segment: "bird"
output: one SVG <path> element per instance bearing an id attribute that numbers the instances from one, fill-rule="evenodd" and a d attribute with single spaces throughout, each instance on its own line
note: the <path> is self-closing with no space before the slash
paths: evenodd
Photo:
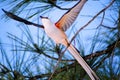
<path id="1" fill-rule="evenodd" d="M 72 55 L 78 62 L 83 68 L 89 76 L 91 79 L 92 80 L 100 80 L 98 76 L 96 74 L 85 61 L 78 52 L 75 47 L 71 44 L 70 43 L 68 40 L 67 35 L 65 33 L 66 30 L 73 24 L 76 19 L 78 15 L 82 9 L 87 0 L 81 0 L 79 1 L 70 9 L 56 22 L 52 22 L 52 20 L 47 17 L 40 16 L 41 18 L 42 24 L 44 25 L 40 25 L 26 20 L 22 18 L 17 16 L 18 15 L 15 15 L 10 12 L 6 11 L 3 9 L 2 9 L 5 13 L 8 16 L 13 19 L 24 23 L 28 25 L 33 25 L 39 28 L 43 28 L 48 36 L 57 44 L 61 44 L 65 46 Z"/>
<path id="2" fill-rule="evenodd" d="M 64 31 L 66 31 L 72 24 L 76 19 L 81 10 L 83 6 L 86 2 L 86 0 L 80 0 L 79 2 L 64 14 L 56 23 L 52 22 L 52 20 L 47 17 L 40 16 L 41 18 L 42 23 L 44 27 L 44 29 L 47 35 L 57 44 L 61 44 L 65 46 L 72 55 L 84 69 L 87 73 L 91 79 L 92 80 L 99 80 L 99 78 L 96 74 L 85 61 L 80 55 L 73 45 L 69 43 L 67 36 Z"/>

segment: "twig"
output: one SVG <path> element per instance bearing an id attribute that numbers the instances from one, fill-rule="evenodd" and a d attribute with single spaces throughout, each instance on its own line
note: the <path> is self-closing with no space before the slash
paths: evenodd
<path id="1" fill-rule="evenodd" d="M 47 57 L 55 60 L 59 60 L 60 57 L 58 58 L 53 57 L 48 55 L 45 53 L 42 54 Z M 63 58 L 61 61 L 74 62 L 76 60 L 74 59 L 69 60 L 65 59 L 65 61 Z M 60 55 L 61 57 L 61 52 Z"/>
<path id="2" fill-rule="evenodd" d="M 120 39 L 118 39 L 118 40 L 113 43 L 112 44 L 108 46 L 106 50 L 98 51 L 94 53 L 91 53 L 91 54 L 84 57 L 82 57 L 86 60 L 89 59 L 93 59 L 100 56 L 104 55 L 108 54 L 107 55 L 103 60 L 102 58 L 102 63 L 107 57 L 108 59 L 109 55 L 111 55 L 112 52 L 114 48 L 115 44 L 116 46 L 116 42 L 119 44 L 120 44 Z M 54 72 L 57 74 L 58 74 L 69 69 L 74 68 L 76 63 L 75 62 L 71 64 L 69 64 L 67 65 L 61 68 L 59 68 L 61 69 Z M 33 78 L 33 77 L 38 79 L 39 78 L 47 77 L 51 75 L 51 73 L 47 73 L 46 75 L 48 76 L 42 76 L 43 74 L 31 77 Z M 99 65 L 94 68 L 96 70 L 97 67 L 101 65 Z M 65 67 L 67 66 L 67 68 Z M 101 63 L 100 62 L 100 64 L 101 64 Z M 45 74 L 44 73 L 44 75 L 45 75 Z"/>
<path id="3" fill-rule="evenodd" d="M 49 78 L 49 80 L 53 79 L 52 78 L 52 77 L 56 71 L 57 68 L 62 59 L 63 56 L 65 52 L 70 45 L 70 43 L 61 54 L 60 52 L 60 56 L 57 63 L 56 62 L 56 66 L 54 68 L 53 72 Z"/>
<path id="4" fill-rule="evenodd" d="M 104 20 L 105 14 L 105 10 L 103 13 L 102 19 L 100 23 L 97 28 L 99 28 L 102 24 Z"/>
<path id="5" fill-rule="evenodd" d="M 31 25 L 41 28 L 45 28 L 43 26 L 32 22 L 26 20 L 14 14 L 3 9 L 2 9 L 5 14 L 9 17 L 17 21 L 25 23 L 27 25 Z"/>
<path id="6" fill-rule="evenodd" d="M 109 29 L 117 29 L 117 27 L 111 27 L 101 24 L 102 27 Z"/>
<path id="7" fill-rule="evenodd" d="M 111 0 L 113 1 L 107 6 L 96 14 L 90 21 L 78 30 L 72 38 L 70 42 L 71 43 L 75 38 L 77 36 L 79 32 L 89 25 L 95 18 L 107 9 L 115 2 L 115 0 Z"/>
<path id="8" fill-rule="evenodd" d="M 48 2 L 57 8 L 63 10 L 68 10 L 72 8 L 62 8 L 54 3 L 52 0 L 48 0 Z"/>

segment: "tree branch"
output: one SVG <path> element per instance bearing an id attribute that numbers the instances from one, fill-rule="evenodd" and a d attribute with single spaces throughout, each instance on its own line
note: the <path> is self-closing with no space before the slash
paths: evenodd
<path id="1" fill-rule="evenodd" d="M 5 14 L 9 17 L 17 21 L 25 23 L 27 25 L 31 25 L 35 26 L 39 28 L 45 28 L 43 26 L 32 22 L 26 20 L 14 14 L 3 9 L 2 9 Z"/>
<path id="2" fill-rule="evenodd" d="M 50 0 L 48 0 L 49 3 L 59 9 L 64 10 L 69 10 L 71 8 L 62 8 L 54 3 L 54 1 Z"/>
<path id="3" fill-rule="evenodd" d="M 109 56 L 113 53 L 112 52 L 115 48 L 116 42 L 119 44 L 120 44 L 120 39 L 119 39 L 113 43 L 108 46 L 106 50 L 96 51 L 98 52 L 92 53 L 91 54 L 84 57 L 83 57 L 85 60 L 92 59 L 102 56 L 105 56 L 101 61 L 94 69 L 95 71 L 100 65 L 100 63 L 101 65 L 103 61 L 109 57 L 111 57 Z M 60 73 L 68 70 L 69 69 L 74 68 L 76 66 L 76 62 L 74 62 L 74 63 L 66 65 L 66 66 L 59 68 L 61 69 L 56 70 L 55 75 L 53 76 L 55 76 Z M 45 73 L 47 74 L 42 74 L 31 77 L 28 78 L 32 79 L 30 78 L 34 79 L 33 78 L 37 79 L 40 78 L 48 77 L 53 73 Z M 27 77 L 27 76 L 26 75 L 26 77 Z"/>
<path id="4" fill-rule="evenodd" d="M 70 42 L 71 43 L 75 38 L 81 30 L 82 30 L 86 27 L 99 15 L 111 6 L 115 1 L 116 0 L 112 0 L 110 4 L 100 11 L 93 17 L 90 21 L 78 30 L 72 38 Z"/>

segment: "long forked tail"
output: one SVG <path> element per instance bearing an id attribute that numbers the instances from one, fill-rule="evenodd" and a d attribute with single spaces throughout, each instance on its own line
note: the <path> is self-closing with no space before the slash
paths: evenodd
<path id="1" fill-rule="evenodd" d="M 100 80 L 96 74 L 89 66 L 85 61 L 76 50 L 70 43 L 70 46 L 68 48 L 69 51 L 72 55 L 78 62 L 84 69 L 87 73 L 91 79 L 92 80 Z"/>

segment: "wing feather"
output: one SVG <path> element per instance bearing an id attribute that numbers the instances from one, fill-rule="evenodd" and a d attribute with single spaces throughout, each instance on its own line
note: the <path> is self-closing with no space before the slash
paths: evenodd
<path id="1" fill-rule="evenodd" d="M 81 10 L 86 1 L 87 0 L 80 0 L 79 2 L 68 11 L 55 23 L 56 27 L 57 27 L 62 30 L 65 31 L 70 27 L 77 17 Z"/>

